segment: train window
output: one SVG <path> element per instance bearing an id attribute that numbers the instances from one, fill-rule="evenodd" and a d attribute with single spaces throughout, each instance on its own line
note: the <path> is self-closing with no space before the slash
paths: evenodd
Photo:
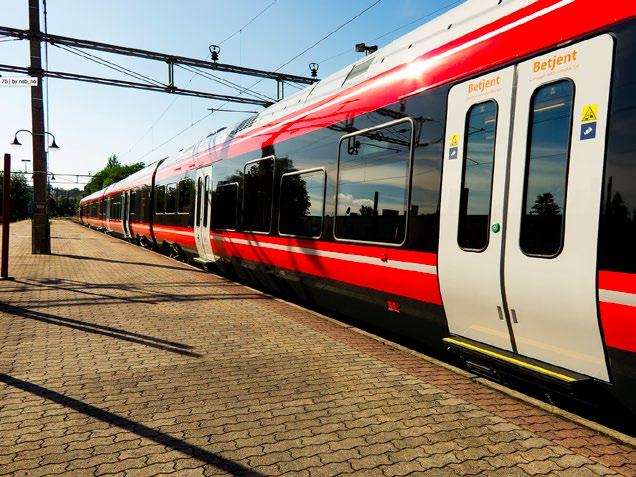
<path id="1" fill-rule="evenodd" d="M 340 143 L 339 156 L 334 234 L 337 239 L 394 244 L 401 244 L 405 241 L 407 216 L 413 127 L 411 121 L 400 120 L 391 124 L 361 131 L 361 132 L 343 137 Z"/>
<path id="2" fill-rule="evenodd" d="M 535 256 L 556 257 L 562 249 L 566 200 L 567 176 L 571 130 L 574 86 L 570 80 L 562 80 L 538 88 L 533 94 L 530 117 L 523 204 L 520 234 L 520 247 L 524 253 Z"/>
<path id="3" fill-rule="evenodd" d="M 163 214 L 165 210 L 165 186 L 161 184 L 160 186 L 156 186 L 155 191 L 155 214 Z"/>
<path id="4" fill-rule="evenodd" d="M 498 109 L 495 101 L 490 100 L 471 107 L 467 113 L 465 134 L 466 138 L 464 156 L 458 228 L 458 244 L 463 250 L 478 251 L 484 251 L 488 245 L 489 233 L 489 220 L 491 200 L 493 168 L 495 155 L 495 145 L 497 114 Z"/>
<path id="5" fill-rule="evenodd" d="M 324 204 L 326 173 L 323 169 L 286 173 L 281 177 L 280 198 L 279 234 L 288 235 L 319 238 L 321 234 L 324 209 Z"/>
<path id="6" fill-rule="evenodd" d="M 172 214 L 176 213 L 176 183 L 171 183 L 166 185 L 165 204 L 165 214 Z"/>
<path id="7" fill-rule="evenodd" d="M 636 169 L 634 161 L 636 157 L 636 84 L 636 43 L 632 32 L 633 24 L 629 24 L 617 32 L 618 36 L 612 88 L 610 118 L 608 128 L 608 138 L 603 201 L 601 212 L 599 243 L 599 269 L 636 274 Z"/>
<path id="8" fill-rule="evenodd" d="M 204 197 L 203 208 L 204 206 L 203 215 L 203 227 L 207 227 L 208 223 L 209 210 L 210 206 L 210 196 L 209 198 L 210 190 L 210 180 L 209 175 L 206 175 L 204 182 Z"/>
<path id="9" fill-rule="evenodd" d="M 136 197 L 137 193 L 135 191 L 131 191 L 129 197 L 129 215 L 135 215 L 136 205 Z"/>
<path id="10" fill-rule="evenodd" d="M 183 214 L 189 214 L 191 210 L 191 206 L 192 196 L 191 192 L 192 190 L 192 180 L 188 178 L 180 181 L 178 185 L 178 213 Z"/>
<path id="11" fill-rule="evenodd" d="M 275 162 L 273 156 L 268 158 L 260 159 L 246 163 L 244 170 L 243 230 L 257 232 L 269 232 L 271 228 L 271 221 Z"/>
<path id="12" fill-rule="evenodd" d="M 239 184 L 236 182 L 230 182 L 232 183 L 218 184 L 215 190 L 213 204 L 214 208 L 213 219 L 213 225 L 215 230 L 235 230 L 238 225 L 238 219 L 237 215 L 238 205 L 238 194 Z"/>
<path id="13" fill-rule="evenodd" d="M 202 179 L 199 177 L 197 181 L 196 204 L 196 226 L 199 227 L 201 223 L 201 207 L 202 183 Z"/>

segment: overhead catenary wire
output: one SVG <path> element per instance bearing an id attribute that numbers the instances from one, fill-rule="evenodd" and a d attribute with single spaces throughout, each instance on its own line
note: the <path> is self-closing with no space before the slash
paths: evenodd
<path id="1" fill-rule="evenodd" d="M 262 93 L 257 92 L 249 89 L 231 81 L 220 77 L 215 75 L 211 73 L 206 72 L 198 68 L 185 65 L 176 65 L 180 68 L 192 72 L 196 75 L 209 79 L 218 83 L 236 90 L 243 93 L 249 94 L 254 97 L 258 99 L 270 101 L 275 102 L 274 99 Z"/>
<path id="2" fill-rule="evenodd" d="M 217 44 L 220 46 L 221 45 L 235 36 L 240 33 L 248 26 L 252 23 L 274 5 L 279 0 L 274 0 L 260 11 L 246 23 L 240 28 L 230 35 Z"/>
<path id="3" fill-rule="evenodd" d="M 134 144 L 130 148 L 126 153 L 130 153 L 156 126 L 173 106 L 179 98 L 177 95 L 170 103 L 159 116 Z M 274 0 L 261 10 L 235 32 L 219 42 L 219 46 L 234 37 L 235 35 L 240 33 L 273 6 L 279 0 Z M 200 120 L 192 124 L 182 132 L 184 132 L 213 113 L 214 109 L 210 113 Z M 197 75 L 195 72 L 185 86 L 188 87 Z M 143 155 L 142 158 L 157 150 L 157 147 L 150 152 Z M 250 88 L 245 88 L 246 90 L 250 90 Z M 269 100 L 272 98 L 265 97 Z M 226 102 L 221 107 L 228 103 Z M 178 135 L 173 137 L 174 138 L 178 137 Z M 239 96 L 242 94 L 240 91 Z M 164 146 L 167 142 L 163 144 Z"/>
<path id="4" fill-rule="evenodd" d="M 375 1 L 334 29 L 306 48 L 273 71 L 277 72 L 321 43 L 361 16 L 381 2 L 383 0 L 375 0 Z M 259 79 L 248 87 L 250 89 L 261 83 L 264 79 Z M 220 107 L 226 106 L 227 102 L 224 102 Z M 288 81 L 286 84 L 290 84 Z"/>
<path id="5" fill-rule="evenodd" d="M 184 133 L 188 130 L 201 122 L 213 114 L 214 111 L 210 111 L 210 112 L 206 114 L 199 119 L 188 126 L 170 138 L 154 148 L 143 155 L 138 159 L 140 160 L 144 159 L 144 158 L 153 153 L 162 147 L 166 145 Z"/>
<path id="6" fill-rule="evenodd" d="M 464 2 L 466 0 L 455 0 L 446 5 L 413 20 L 367 41 L 366 43 L 372 43 L 403 29 L 428 18 L 435 16 L 441 12 L 445 11 Z M 319 64 L 323 64 L 353 51 L 349 48 L 329 57 L 318 61 Z"/>
<path id="7" fill-rule="evenodd" d="M 163 83 L 154 79 L 105 59 L 98 56 L 71 46 L 67 46 L 53 43 L 54 46 L 78 56 L 106 67 L 136 79 L 160 86 L 165 86 Z"/>
<path id="8" fill-rule="evenodd" d="M 340 25 L 335 29 L 331 31 L 302 51 L 280 66 L 274 71 L 276 72 L 283 68 L 312 49 L 316 46 L 324 41 L 358 18 L 371 9 L 380 3 L 383 0 L 376 0 L 364 9 Z"/>

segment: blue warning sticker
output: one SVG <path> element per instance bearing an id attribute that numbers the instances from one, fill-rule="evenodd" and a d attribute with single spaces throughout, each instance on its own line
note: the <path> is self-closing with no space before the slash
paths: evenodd
<path id="1" fill-rule="evenodd" d="M 597 122 L 589 122 L 581 124 L 580 140 L 585 140 L 594 139 L 596 136 L 596 130 Z"/>

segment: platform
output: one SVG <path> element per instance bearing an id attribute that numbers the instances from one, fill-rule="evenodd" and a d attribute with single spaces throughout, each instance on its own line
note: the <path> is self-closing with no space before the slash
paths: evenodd
<path id="1" fill-rule="evenodd" d="M 542 474 L 580 477 L 602 475 L 636 475 L 636 450 L 592 429 L 484 385 L 472 375 L 262 293 L 67 221 L 52 221 L 52 256 L 30 255 L 30 222 L 12 224 L 10 272 L 16 280 L 0 282 L 0 474 L 24 475 L 124 475 L 356 475 L 521 476 Z"/>

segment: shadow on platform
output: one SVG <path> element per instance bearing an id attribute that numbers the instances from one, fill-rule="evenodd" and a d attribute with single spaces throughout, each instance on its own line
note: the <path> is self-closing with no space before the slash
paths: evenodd
<path id="1" fill-rule="evenodd" d="M 218 454 L 212 453 L 201 447 L 192 444 L 127 418 L 97 407 L 47 388 L 0 373 L 0 382 L 10 386 L 56 403 L 95 419 L 109 424 L 180 452 L 202 462 L 234 475 L 254 477 L 264 477 L 264 475 L 245 466 L 235 461 L 227 459 Z"/>
<path id="2" fill-rule="evenodd" d="M 154 282 L 137 284 L 125 283 L 110 283 L 106 284 L 85 282 L 61 278 L 47 278 L 33 281 L 16 280 L 12 283 L 21 284 L 20 291 L 26 291 L 25 286 L 34 286 L 59 290 L 106 299 L 102 301 L 93 299 L 86 301 L 71 299 L 63 300 L 57 299 L 45 306 L 68 306 L 89 304 L 94 305 L 99 305 L 117 303 L 135 303 L 156 304 L 168 302 L 190 302 L 206 300 L 245 300 L 249 299 L 264 300 L 272 299 L 272 297 L 258 293 L 202 293 L 196 294 L 192 292 L 193 282 L 178 282 Z M 183 293 L 178 294 L 165 292 L 164 288 L 184 288 Z M 115 290 L 119 292 L 126 292 L 131 295 L 117 295 L 100 292 L 100 290 Z M 33 307 L 42 307 L 44 302 L 40 299 Z M 4 288 L 1 293 L 17 291 L 16 289 Z M 217 284 L 212 284 L 211 287 L 217 287 Z M 134 296 L 135 292 L 138 296 Z"/>
<path id="3" fill-rule="evenodd" d="M 150 347 L 157 349 L 191 357 L 201 357 L 201 354 L 188 350 L 193 348 L 191 346 L 146 335 L 101 325 L 91 323 L 47 313 L 32 310 L 3 303 L 0 303 L 0 312 L 45 323 L 74 329 L 85 332 L 113 338 Z"/>
<path id="4" fill-rule="evenodd" d="M 177 266 L 165 265 L 143 262 L 135 262 L 105 258 L 80 255 L 66 254 L 53 253 L 50 255 L 54 256 L 79 260 L 84 260 L 118 264 L 132 265 L 136 265 L 157 268 L 177 270 L 190 271 L 197 273 L 209 273 L 205 271 L 195 268 L 186 268 Z"/>

